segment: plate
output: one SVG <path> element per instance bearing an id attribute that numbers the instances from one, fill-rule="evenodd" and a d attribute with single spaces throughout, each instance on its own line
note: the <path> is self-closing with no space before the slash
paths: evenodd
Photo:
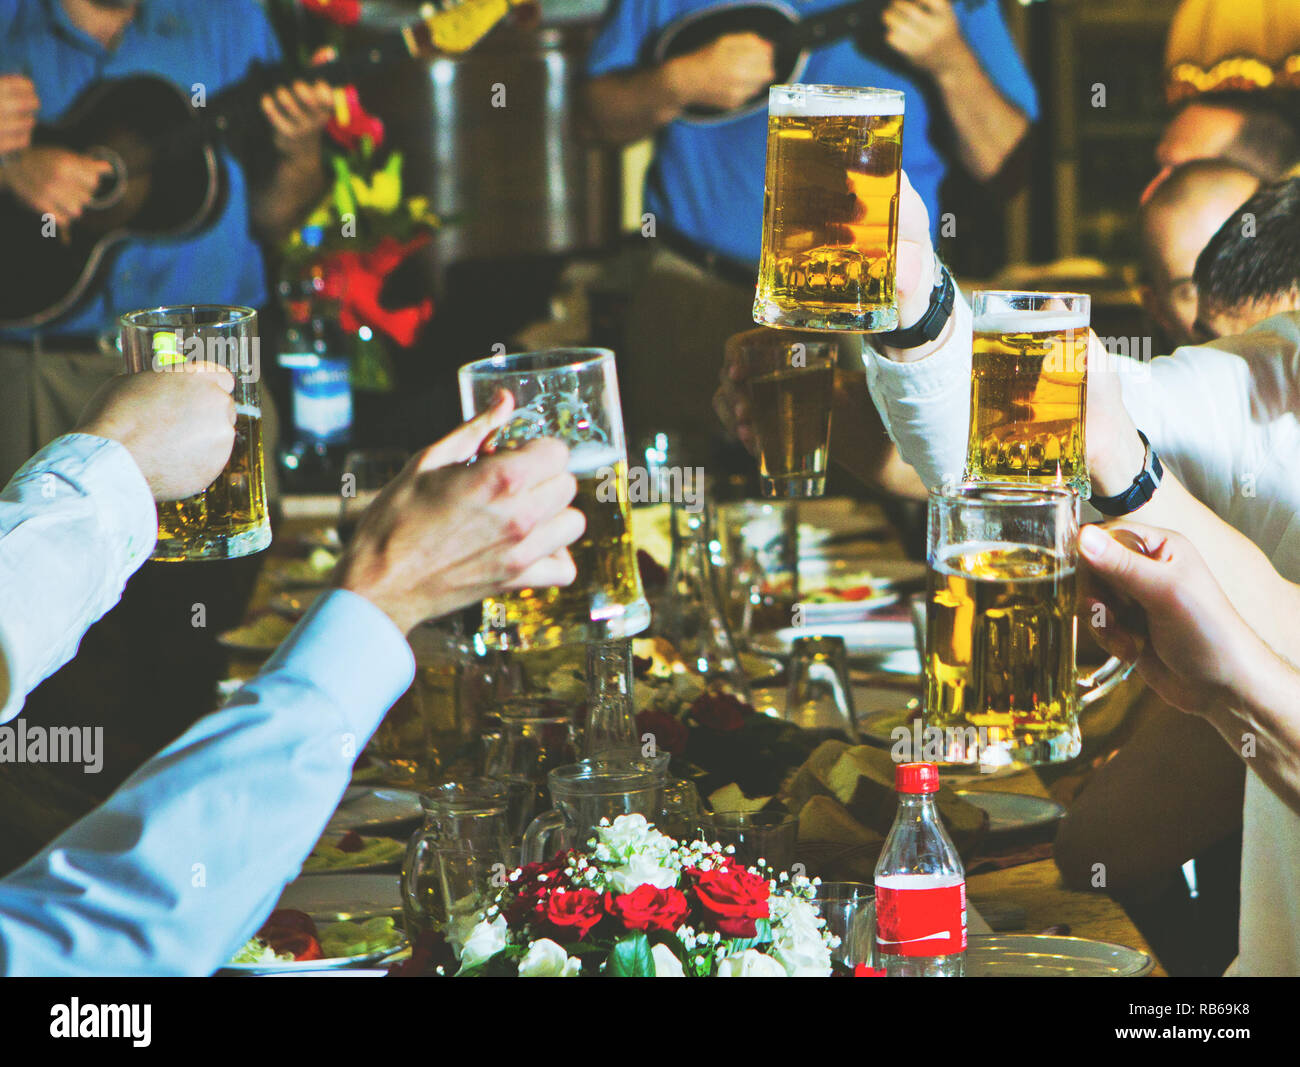
<path id="1" fill-rule="evenodd" d="M 329 866 L 309 867 L 312 857 L 309 856 L 301 873 L 306 876 L 318 877 L 329 874 L 373 872 L 394 869 L 401 864 L 405 845 L 393 839 L 376 836 L 362 837 L 363 844 L 368 846 L 381 840 L 392 854 L 385 860 L 370 859 L 362 861 L 352 858 L 360 853 L 344 853 L 341 862 Z M 326 832 L 313 850 L 313 855 L 323 845 L 336 845 L 346 835 Z"/>
<path id="2" fill-rule="evenodd" d="M 1046 798 L 1014 793 L 957 789 L 957 795 L 988 813 L 990 818 L 989 833 L 1007 833 L 1051 826 L 1065 815 L 1066 810 L 1061 804 Z"/>
<path id="3" fill-rule="evenodd" d="M 969 936 L 965 972 L 967 977 L 1025 976 L 1030 977 L 1139 977 L 1149 974 L 1154 968 L 1154 961 L 1147 954 L 1120 945 L 1074 937 L 1044 935 L 990 934 Z"/>
<path id="4" fill-rule="evenodd" d="M 269 977 L 332 977 L 355 978 L 388 977 L 390 972 L 385 969 L 379 969 L 356 967 L 348 969 L 319 969 L 296 971 L 281 971 L 259 972 L 258 976 Z"/>
<path id="5" fill-rule="evenodd" d="M 323 588 L 309 590 L 283 591 L 274 595 L 267 604 L 270 610 L 291 620 L 296 621 L 306 613 L 319 597 L 329 590 Z"/>
<path id="6" fill-rule="evenodd" d="M 292 909 L 306 913 L 319 923 L 366 919 L 383 915 L 401 916 L 400 876 L 388 874 L 320 874 L 300 877 L 285 887 L 275 909 Z M 385 950 L 384 956 L 396 949 Z"/>
<path id="7" fill-rule="evenodd" d="M 271 612 L 263 612 L 254 617 L 252 621 L 220 634 L 217 639 L 218 644 L 233 651 L 262 655 L 270 655 L 293 629 L 294 622 L 279 614 Z"/>
<path id="8" fill-rule="evenodd" d="M 420 819 L 423 813 L 418 793 L 412 790 L 374 786 L 348 786 L 342 801 L 327 825 L 325 833 L 339 833 Z"/>
<path id="9" fill-rule="evenodd" d="M 911 622 L 892 620 L 868 620 L 852 623 L 838 623 L 799 627 L 788 627 L 767 633 L 752 635 L 750 645 L 754 651 L 780 659 L 788 658 L 793 639 L 806 636 L 838 636 L 844 639 L 850 665 L 886 673 L 917 674 L 921 672 L 921 661 L 915 647 L 914 631 Z"/>
<path id="10" fill-rule="evenodd" d="M 374 952 L 351 957 L 343 957 L 297 961 L 287 961 L 256 963 L 227 963 L 218 971 L 235 975 L 264 976 L 295 976 L 318 975 L 341 976 L 349 974 L 348 968 L 358 968 L 377 963 L 403 950 L 406 946 L 402 944 Z M 372 974 L 386 975 L 387 971 L 351 971 L 351 976 Z"/>

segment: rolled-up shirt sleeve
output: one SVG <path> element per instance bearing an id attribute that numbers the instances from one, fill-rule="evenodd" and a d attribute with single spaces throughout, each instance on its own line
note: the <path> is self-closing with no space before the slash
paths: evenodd
<path id="1" fill-rule="evenodd" d="M 78 823 L 0 885 L 0 975 L 207 975 L 228 960 L 265 920 L 285 884 L 295 877 L 347 787 L 355 758 L 392 703 L 407 689 L 415 673 L 410 646 L 389 618 L 362 597 L 335 590 L 318 600 L 262 671 L 219 710 L 198 723 L 133 775 L 104 805 Z"/>
<path id="2" fill-rule="evenodd" d="M 117 602 L 128 579 L 153 552 L 157 528 L 156 509 L 147 482 L 126 448 L 114 441 L 90 435 L 70 434 L 57 439 L 26 462 L 0 494 L 0 724 L 16 717 L 31 689 L 73 657 L 86 630 Z"/>

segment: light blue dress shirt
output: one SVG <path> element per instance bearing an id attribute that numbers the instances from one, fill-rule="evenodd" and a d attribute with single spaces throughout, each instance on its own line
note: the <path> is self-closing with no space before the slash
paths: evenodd
<path id="1" fill-rule="evenodd" d="M 411 648 L 389 618 L 362 597 L 338 589 L 320 598 L 256 678 L 141 768 L 110 799 L 0 884 L 0 975 L 207 975 L 224 963 L 257 930 L 312 848 L 349 783 L 353 763 L 386 711 L 415 677 Z M 124 447 L 95 437 L 71 434 L 52 443 L 28 463 L 0 497 L 0 658 L 8 683 L 4 716 L 12 719 L 29 689 L 74 653 L 82 632 L 115 601 L 125 580 L 152 549 L 156 513 L 143 477 Z"/>

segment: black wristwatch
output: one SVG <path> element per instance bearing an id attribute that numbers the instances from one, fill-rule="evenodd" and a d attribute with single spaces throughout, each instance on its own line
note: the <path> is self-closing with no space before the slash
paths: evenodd
<path id="1" fill-rule="evenodd" d="M 915 348 L 938 338 L 950 318 L 955 302 L 955 284 L 946 266 L 939 262 L 940 274 L 931 293 L 929 305 L 925 313 L 917 323 L 910 327 L 876 335 L 871 338 L 872 347 L 882 346 L 900 349 Z"/>
<path id="2" fill-rule="evenodd" d="M 1163 477 L 1163 468 L 1158 456 L 1146 436 L 1139 429 L 1138 434 L 1145 448 L 1143 468 L 1130 485 L 1123 493 L 1107 497 L 1094 494 L 1090 499 L 1092 506 L 1106 516 L 1115 517 L 1126 515 L 1138 509 L 1152 498 Z"/>

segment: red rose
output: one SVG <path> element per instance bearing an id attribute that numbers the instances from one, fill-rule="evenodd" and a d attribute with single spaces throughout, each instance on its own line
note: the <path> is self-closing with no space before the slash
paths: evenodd
<path id="1" fill-rule="evenodd" d="M 644 883 L 629 894 L 605 893 L 605 905 L 609 913 L 621 919 L 627 929 L 643 931 L 658 930 L 671 933 L 678 928 L 689 913 L 690 907 L 685 895 L 676 888 L 659 889 Z"/>
<path id="2" fill-rule="evenodd" d="M 684 752 L 689 734 L 688 728 L 675 716 L 660 709 L 653 708 L 638 712 L 636 719 L 639 735 L 648 733 L 653 735 L 656 747 L 675 755 L 680 755 Z"/>
<path id="3" fill-rule="evenodd" d="M 691 717 L 702 726 L 722 732 L 728 732 L 740 729 L 743 725 L 746 712 L 752 710 L 746 704 L 730 693 L 704 693 L 692 704 L 690 710 Z"/>
<path id="4" fill-rule="evenodd" d="M 359 21 L 361 14 L 360 0 L 302 0 L 303 7 L 312 13 L 342 26 L 353 26 Z"/>
<path id="5" fill-rule="evenodd" d="M 335 114 L 328 120 L 326 133 L 338 144 L 349 151 L 356 149 L 364 139 L 370 139 L 373 148 L 379 147 L 384 140 L 385 128 L 382 120 L 366 111 L 362 105 L 356 87 L 350 85 L 343 88 L 336 98 Z"/>
<path id="6" fill-rule="evenodd" d="M 767 880 L 737 867 L 726 871 L 714 870 L 700 873 L 694 889 L 703 908 L 714 920 L 714 924 L 719 932 L 729 937 L 753 937 L 756 933 L 755 919 L 770 917 L 769 904 L 770 887 Z"/>
<path id="7" fill-rule="evenodd" d="M 539 909 L 544 915 L 545 919 L 558 928 L 576 930 L 578 939 L 582 939 L 604 916 L 601 898 L 596 891 L 586 888 L 554 891 L 547 897 L 544 905 L 539 905 Z"/>

